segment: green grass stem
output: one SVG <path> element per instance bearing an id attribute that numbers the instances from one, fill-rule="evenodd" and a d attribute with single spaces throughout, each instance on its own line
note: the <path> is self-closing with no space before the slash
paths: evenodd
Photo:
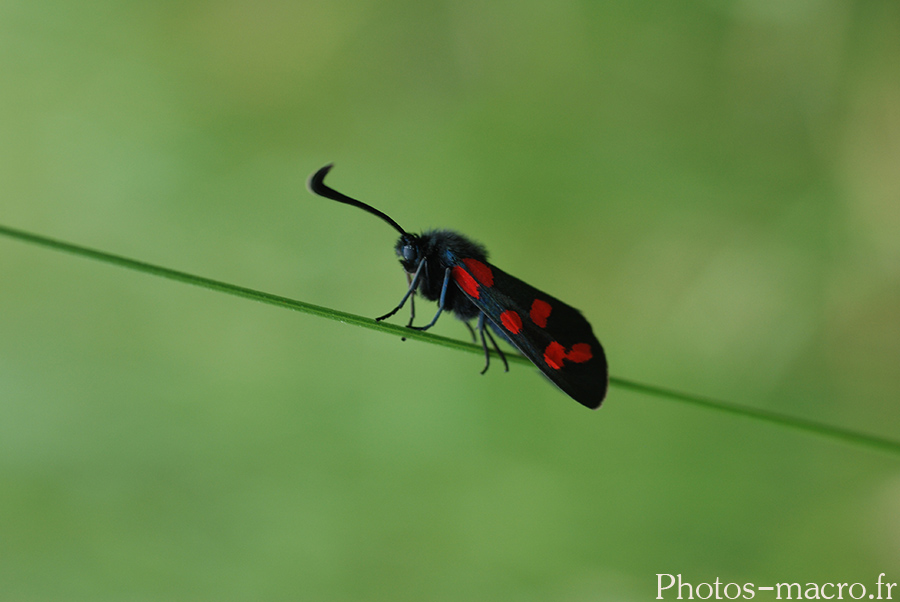
<path id="1" fill-rule="evenodd" d="M 383 322 L 349 313 L 231 284 L 61 241 L 0 225 L 0 235 L 52 249 L 120 266 L 126 268 L 244 298 L 386 333 L 464 351 L 481 354 L 484 349 L 479 345 Z M 609 382 L 615 387 L 662 398 L 683 402 L 817 435 L 851 444 L 866 446 L 900 456 L 900 441 L 893 440 L 763 409 L 676 391 L 612 376 Z M 509 361 L 528 365 L 531 361 L 519 355 L 507 354 Z"/>

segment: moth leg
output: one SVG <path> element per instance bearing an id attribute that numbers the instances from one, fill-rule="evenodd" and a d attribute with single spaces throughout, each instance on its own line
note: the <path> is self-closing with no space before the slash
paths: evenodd
<path id="1" fill-rule="evenodd" d="M 488 338 L 491 342 L 494 348 L 498 354 L 501 360 L 504 364 L 504 371 L 509 373 L 509 367 L 508 362 L 504 353 L 499 347 L 490 330 L 486 329 L 485 330 Z"/>
<path id="2" fill-rule="evenodd" d="M 410 305 L 410 318 L 407 326 L 410 327 L 412 326 L 415 318 L 415 289 L 413 289 L 413 293 L 411 294 L 409 299 Z M 412 286 L 412 277 L 407 273 L 407 279 L 410 286 Z"/>
<path id="3" fill-rule="evenodd" d="M 489 330 L 485 326 L 485 313 L 480 313 L 478 320 L 478 327 L 481 337 L 482 346 L 485 352 L 486 362 L 484 369 L 480 372 L 483 374 L 488 370 L 490 362 L 490 353 L 487 345 L 486 338 L 489 339 L 494 349 L 498 354 L 505 367 L 505 372 L 509 371 L 508 362 L 503 352 L 499 347 L 496 341 Z"/>
<path id="4" fill-rule="evenodd" d="M 476 336 L 475 330 L 474 330 L 469 322 L 464 322 L 465 327 L 466 326 L 470 333 L 472 338 L 472 342 L 474 343 L 477 341 Z"/>
<path id="5" fill-rule="evenodd" d="M 485 336 L 484 319 L 484 313 L 479 314 L 479 315 L 477 324 L 483 349 L 485 353 L 485 365 L 483 369 L 480 373 L 482 375 L 486 373 L 490 365 L 490 353 Z"/>
<path id="6" fill-rule="evenodd" d="M 427 330 L 434 325 L 443 311 L 445 302 L 446 295 L 451 275 L 451 270 L 448 266 L 445 271 L 441 292 L 438 304 L 438 309 L 431 322 L 426 325 L 421 327 L 413 326 L 409 326 L 410 328 L 423 331 Z"/>
<path id="7" fill-rule="evenodd" d="M 411 280 L 407 291 L 401 300 L 397 307 L 396 307 L 388 313 L 380 317 L 376 318 L 376 321 L 382 321 L 394 315 L 404 306 L 406 302 L 414 293 L 418 285 L 418 282 L 425 262 L 424 258 L 419 264 Z"/>
<path id="8" fill-rule="evenodd" d="M 407 327 L 412 327 L 415 317 L 415 305 L 414 301 L 415 297 L 415 290 L 409 298 L 410 306 L 410 318 Z M 412 277 L 407 273 L 406 275 L 409 287 L 412 283 Z M 401 341 L 406 341 L 406 336 L 401 337 Z"/>

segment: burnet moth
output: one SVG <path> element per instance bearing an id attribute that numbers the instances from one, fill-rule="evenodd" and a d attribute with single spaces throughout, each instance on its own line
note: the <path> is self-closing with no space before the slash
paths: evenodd
<path id="1" fill-rule="evenodd" d="M 485 373 L 490 363 L 489 340 L 508 370 L 508 364 L 490 330 L 510 343 L 532 362 L 560 389 L 588 408 L 596 409 L 601 405 L 608 387 L 608 368 L 603 349 L 593 333 L 590 325 L 578 310 L 502 271 L 489 263 L 483 246 L 454 231 L 448 230 L 432 230 L 417 234 L 408 233 L 393 219 L 371 206 L 349 197 L 327 186 L 323 180 L 334 165 L 328 164 L 309 177 L 308 187 L 315 194 L 362 209 L 381 218 L 400 233 L 395 250 L 406 273 L 409 287 L 397 307 L 376 320 L 380 321 L 394 315 L 409 301 L 411 306 L 410 329 L 426 330 L 434 325 L 444 310 L 451 312 L 466 324 L 474 339 L 475 332 L 469 322 L 475 318 L 480 339 L 485 352 Z M 438 309 L 432 320 L 424 326 L 412 326 L 415 315 L 413 299 L 416 293 L 429 300 L 438 301 Z"/>

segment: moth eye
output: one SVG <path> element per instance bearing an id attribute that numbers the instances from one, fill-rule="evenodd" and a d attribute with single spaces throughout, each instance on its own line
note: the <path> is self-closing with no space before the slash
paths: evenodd
<path id="1" fill-rule="evenodd" d="M 401 250 L 401 255 L 402 259 L 406 262 L 413 262 L 417 259 L 417 255 L 415 247 L 411 245 L 404 245 Z"/>

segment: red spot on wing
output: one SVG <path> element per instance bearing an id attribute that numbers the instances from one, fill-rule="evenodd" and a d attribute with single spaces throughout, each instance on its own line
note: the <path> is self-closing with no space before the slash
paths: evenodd
<path id="1" fill-rule="evenodd" d="M 518 313 L 514 311 L 506 310 L 500 316 L 501 323 L 508 331 L 514 335 L 519 333 L 522 327 L 522 321 Z"/>
<path id="2" fill-rule="evenodd" d="M 542 328 L 545 328 L 547 324 L 547 320 L 552 310 L 552 306 L 545 301 L 536 298 L 533 303 L 529 314 L 532 321 L 538 326 Z"/>
<path id="3" fill-rule="evenodd" d="M 492 286 L 494 278 L 491 269 L 487 265 L 480 261 L 470 258 L 466 258 L 461 260 L 466 266 L 471 274 L 481 285 L 488 288 Z"/>
<path id="4" fill-rule="evenodd" d="M 555 341 L 552 341 L 545 350 L 544 355 L 545 362 L 552 368 L 556 370 L 562 368 L 563 363 L 566 353 L 565 349 L 562 345 Z"/>
<path id="5" fill-rule="evenodd" d="M 566 360 L 577 363 L 583 363 L 589 361 L 593 356 L 590 345 L 586 343 L 575 343 L 568 352 L 564 346 L 553 340 L 544 351 L 544 361 L 553 369 L 558 370 L 562 368 L 564 360 Z"/>
<path id="6" fill-rule="evenodd" d="M 583 363 L 589 360 L 593 357 L 590 345 L 586 343 L 577 343 L 572 346 L 571 350 L 566 353 L 566 359 L 576 363 Z"/>
<path id="7" fill-rule="evenodd" d="M 462 289 L 465 293 L 477 299 L 480 296 L 478 288 L 478 284 L 474 278 L 464 269 L 460 266 L 454 266 L 452 269 L 452 275 L 455 281 Z"/>

